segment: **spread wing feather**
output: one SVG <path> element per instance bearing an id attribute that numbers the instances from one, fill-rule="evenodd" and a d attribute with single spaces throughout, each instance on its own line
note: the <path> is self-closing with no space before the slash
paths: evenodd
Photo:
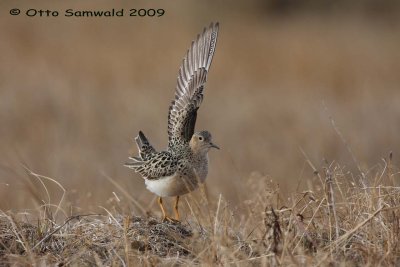
<path id="1" fill-rule="evenodd" d="M 134 161 L 132 162 L 126 163 L 125 166 L 132 169 L 141 174 L 143 178 L 151 180 L 155 180 L 163 177 L 172 175 L 176 172 L 177 168 L 177 160 L 172 156 L 170 152 L 162 151 L 155 154 L 150 158 L 146 160 L 143 160 L 137 157 L 133 157 L 129 158 Z"/>
<path id="2" fill-rule="evenodd" d="M 183 60 L 182 64 L 179 70 L 175 95 L 175 99 L 173 100 L 169 110 L 168 123 L 169 148 L 173 147 L 176 143 L 189 142 L 194 132 L 197 115 L 197 111 L 203 99 L 203 89 L 207 79 L 207 75 L 212 61 L 215 50 L 219 27 L 218 23 L 214 24 L 212 23 L 209 28 L 205 28 L 202 34 L 197 36 L 196 40 L 193 41 Z"/>

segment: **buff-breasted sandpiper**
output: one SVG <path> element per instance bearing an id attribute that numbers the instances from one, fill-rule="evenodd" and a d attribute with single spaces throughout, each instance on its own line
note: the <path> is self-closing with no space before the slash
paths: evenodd
<path id="1" fill-rule="evenodd" d="M 203 91 L 215 50 L 219 27 L 218 23 L 211 23 L 192 43 L 184 58 L 179 71 L 175 96 L 169 109 L 168 120 L 168 146 L 165 151 L 157 152 L 141 131 L 135 139 L 139 152 L 139 157 L 129 157 L 133 161 L 124 165 L 140 173 L 144 179 L 147 189 L 159 196 L 158 200 L 163 216 L 163 220 L 172 221 L 171 217 L 167 216 L 162 201 L 162 197 L 176 197 L 174 208 L 175 219 L 179 220 L 178 202 L 180 196 L 192 191 L 205 181 L 208 173 L 208 152 L 210 148 L 220 148 L 212 143 L 212 135 L 207 131 L 194 132 L 197 112 L 203 99 Z"/>

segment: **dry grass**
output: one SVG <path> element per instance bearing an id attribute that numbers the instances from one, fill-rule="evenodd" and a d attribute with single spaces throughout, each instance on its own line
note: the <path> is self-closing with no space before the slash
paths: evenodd
<path id="1" fill-rule="evenodd" d="M 159 19 L 91 19 L 0 17 L 0 152 L 0 208 L 1 212 L 0 249 L 0 264 L 9 265 L 49 264 L 123 266 L 141 264 L 259 265 L 372 266 L 399 265 L 399 189 L 400 119 L 400 34 L 400 5 L 395 1 L 354 1 L 338 1 L 326 8 L 317 1 L 250 1 L 205 1 L 197 2 L 182 0 L 150 2 L 137 0 L 134 7 L 161 7 L 167 10 L 166 16 Z M 190 41 L 206 24 L 218 20 L 221 26 L 219 41 L 206 89 L 204 101 L 198 115 L 197 130 L 206 129 L 213 133 L 214 141 L 223 149 L 211 152 L 209 177 L 205 188 L 183 198 L 181 205 L 183 220 L 181 225 L 161 224 L 154 196 L 145 189 L 141 178 L 122 166 L 130 153 L 136 153 L 132 138 L 142 129 L 158 150 L 166 146 L 166 115 L 175 85 L 178 67 Z M 59 9 L 132 8 L 131 2 L 89 1 L 37 2 L 37 8 Z M 1 10 L 26 6 L 28 2 L 0 1 Z"/>
<path id="2" fill-rule="evenodd" d="M 0 261 L 6 265 L 15 265 L 50 264 L 79 266 L 96 265 L 100 266 L 173 265 L 177 264 L 192 265 L 228 265 L 251 266 L 255 265 L 274 266 L 366 266 L 395 266 L 399 264 L 400 250 L 398 243 L 400 236 L 400 187 L 391 185 L 398 172 L 392 165 L 391 155 L 384 165 L 365 175 L 353 175 L 333 162 L 314 172 L 315 178 L 314 186 L 309 191 L 294 193 L 288 201 L 282 201 L 279 187 L 268 182 L 266 177 L 253 173 L 247 189 L 253 192 L 253 197 L 246 202 L 249 217 L 234 213 L 232 208 L 221 196 L 215 206 L 211 204 L 205 198 L 198 202 L 192 198 L 187 203 L 192 211 L 188 219 L 180 223 L 163 223 L 154 217 L 130 215 L 126 213 L 109 212 L 107 216 L 92 214 L 70 216 L 62 223 L 57 223 L 54 217 L 44 205 L 41 218 L 36 221 L 26 219 L 17 219 L 15 214 L 2 212 L 0 216 Z"/>

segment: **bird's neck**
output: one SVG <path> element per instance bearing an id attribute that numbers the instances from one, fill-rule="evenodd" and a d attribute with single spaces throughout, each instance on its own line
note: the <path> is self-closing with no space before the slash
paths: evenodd
<path id="1" fill-rule="evenodd" d="M 199 158 L 207 158 L 208 154 L 208 151 L 207 150 L 199 149 L 191 148 L 191 152 L 194 157 Z"/>

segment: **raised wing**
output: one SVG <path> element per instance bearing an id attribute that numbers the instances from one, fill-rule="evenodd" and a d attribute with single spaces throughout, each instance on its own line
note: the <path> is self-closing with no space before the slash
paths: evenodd
<path id="1" fill-rule="evenodd" d="M 175 96 L 169 110 L 168 121 L 169 148 L 173 148 L 178 143 L 182 143 L 189 142 L 194 132 L 197 115 L 197 111 L 203 99 L 203 91 L 204 85 L 207 79 L 207 75 L 214 55 L 219 27 L 219 23 L 211 24 L 209 28 L 205 28 L 202 34 L 197 36 L 197 39 L 192 42 L 191 46 L 187 52 L 179 71 Z"/>

